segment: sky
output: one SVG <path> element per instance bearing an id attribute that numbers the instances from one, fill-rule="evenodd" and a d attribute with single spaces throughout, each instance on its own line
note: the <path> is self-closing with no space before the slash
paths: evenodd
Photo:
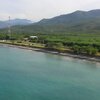
<path id="1" fill-rule="evenodd" d="M 69 13 L 73 12 L 77 10 L 82 10 L 86 11 L 94 9 L 100 9 L 100 0 L 0 0 L 0 20 L 7 20 L 10 15 L 12 19 L 18 18 L 25 19 L 29 19 L 33 21 L 38 21 L 44 18 L 52 18 L 52 17 L 60 15 Z"/>

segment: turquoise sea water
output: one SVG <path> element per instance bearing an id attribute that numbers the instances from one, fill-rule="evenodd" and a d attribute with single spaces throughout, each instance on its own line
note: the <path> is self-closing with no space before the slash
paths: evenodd
<path id="1" fill-rule="evenodd" d="M 0 46 L 0 100 L 100 100 L 100 64 L 98 63 L 86 61 L 59 56 L 38 52 L 27 50 L 9 47 L 4 47 Z"/>

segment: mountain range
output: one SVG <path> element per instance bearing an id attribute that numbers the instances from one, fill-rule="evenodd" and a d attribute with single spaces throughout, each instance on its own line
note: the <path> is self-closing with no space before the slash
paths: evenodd
<path id="1" fill-rule="evenodd" d="M 10 26 L 23 25 L 28 25 L 32 23 L 32 21 L 25 19 L 14 19 L 12 20 L 8 21 L 10 20 L 4 21 L 0 21 L 0 29 L 4 28 L 8 28 L 6 27 Z"/>
<path id="2" fill-rule="evenodd" d="M 72 32 L 79 33 L 77 32 L 82 33 L 99 33 L 100 31 L 100 9 L 95 9 L 97 10 L 85 11 L 76 11 L 72 13 L 68 14 L 66 14 L 58 16 L 48 19 L 43 19 L 40 21 L 35 23 L 31 23 L 30 21 L 25 21 L 27 22 L 29 23 L 25 24 L 25 22 L 24 25 L 20 24 L 20 26 L 17 26 L 12 27 L 12 28 L 14 32 L 17 32 L 22 33 L 20 32 L 27 33 L 65 33 Z M 18 25 L 20 23 L 16 24 Z M 24 21 L 21 21 L 23 22 L 24 22 Z"/>

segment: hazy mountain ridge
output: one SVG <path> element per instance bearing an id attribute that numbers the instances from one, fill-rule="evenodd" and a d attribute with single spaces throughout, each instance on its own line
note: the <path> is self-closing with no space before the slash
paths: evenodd
<path id="1" fill-rule="evenodd" d="M 7 28 L 10 24 L 10 26 L 21 25 L 28 25 L 32 23 L 32 21 L 25 19 L 14 19 L 12 20 L 8 21 L 10 20 L 4 21 L 0 21 L 0 28 Z"/>

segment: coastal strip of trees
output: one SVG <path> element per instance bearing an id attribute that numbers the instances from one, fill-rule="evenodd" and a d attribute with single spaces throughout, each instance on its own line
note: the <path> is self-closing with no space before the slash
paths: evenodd
<path id="1" fill-rule="evenodd" d="M 33 43 L 37 44 L 35 43 L 40 44 L 43 46 L 39 46 L 45 49 L 56 51 L 60 52 L 58 53 L 62 52 L 67 53 L 71 53 L 79 55 L 81 54 L 85 55 L 94 56 L 99 56 L 100 50 L 100 34 L 78 34 L 80 33 L 76 34 L 27 34 L 29 33 L 25 34 L 24 33 L 20 34 L 17 34 L 15 33 L 10 36 L 8 35 L 10 34 L 6 34 L 2 33 L 0 35 L 0 40 L 10 40 L 14 45 L 14 41 L 19 44 L 30 43 L 29 45 L 30 45 L 35 44 Z M 34 35 L 38 37 L 38 41 L 37 39 L 30 39 L 29 37 L 31 36 Z M 25 40 L 23 39 L 28 38 L 28 40 Z"/>

